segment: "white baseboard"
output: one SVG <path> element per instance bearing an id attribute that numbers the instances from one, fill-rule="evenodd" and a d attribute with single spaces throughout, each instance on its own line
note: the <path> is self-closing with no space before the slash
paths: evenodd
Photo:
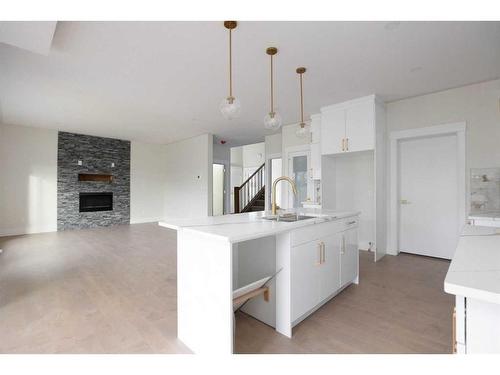
<path id="1" fill-rule="evenodd" d="M 359 241 L 359 243 L 358 245 L 360 250 L 362 250 L 369 251 L 370 247 L 370 242 L 368 241 Z M 373 251 L 373 246 L 372 249 Z"/>
<path id="2" fill-rule="evenodd" d="M 31 228 L 0 228 L 0 237 L 9 236 L 13 236 L 31 234 L 43 233 L 56 232 L 58 227 L 54 226 L 45 226 L 47 227 Z"/>
<path id="3" fill-rule="evenodd" d="M 134 219 L 130 219 L 130 224 L 134 224 L 149 223 L 158 222 L 162 220 L 161 218 L 138 218 Z"/>

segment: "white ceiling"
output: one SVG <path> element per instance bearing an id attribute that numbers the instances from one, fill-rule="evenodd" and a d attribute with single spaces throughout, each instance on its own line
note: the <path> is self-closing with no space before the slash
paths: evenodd
<path id="1" fill-rule="evenodd" d="M 261 141 L 268 132 L 263 129 L 263 118 L 268 110 L 269 96 L 269 61 L 264 49 L 275 45 L 280 50 L 275 60 L 276 72 L 276 102 L 285 124 L 298 122 L 299 113 L 298 80 L 295 70 L 298 66 L 308 67 L 304 77 L 305 115 L 317 113 L 322 106 L 373 93 L 379 94 L 386 102 L 500 77 L 500 22 L 404 22 L 400 23 L 372 22 L 241 22 L 233 34 L 234 70 L 234 93 L 242 102 L 242 116 L 236 120 L 224 120 L 219 113 L 219 104 L 227 94 L 227 32 L 220 22 L 58 22 L 50 53 L 44 56 L 0 43 L 0 121 L 7 124 L 35 126 L 131 140 L 165 143 L 209 132 L 235 145 Z"/>

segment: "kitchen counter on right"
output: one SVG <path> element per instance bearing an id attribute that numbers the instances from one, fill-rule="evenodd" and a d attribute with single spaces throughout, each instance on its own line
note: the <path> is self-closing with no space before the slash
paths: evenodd
<path id="1" fill-rule="evenodd" d="M 444 282 L 444 290 L 450 294 L 472 297 L 485 301 L 500 304 L 500 228 L 466 225 L 460 237 L 458 245 Z"/>
<path id="2" fill-rule="evenodd" d="M 500 353 L 500 228 L 468 225 L 464 227 L 444 282 L 444 291 L 456 296 L 456 303 L 453 317 L 454 321 L 453 342 L 454 351 L 460 353 Z"/>

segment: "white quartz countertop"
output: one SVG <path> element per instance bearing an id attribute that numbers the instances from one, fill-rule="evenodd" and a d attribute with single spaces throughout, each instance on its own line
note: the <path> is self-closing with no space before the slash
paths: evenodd
<path id="1" fill-rule="evenodd" d="M 487 211 L 489 212 L 475 213 L 470 213 L 469 215 L 469 219 L 486 220 L 499 220 L 500 222 L 500 211 Z"/>
<path id="2" fill-rule="evenodd" d="M 263 219 L 263 216 L 272 216 L 270 211 L 251 212 L 247 213 L 189 219 L 168 219 L 159 222 L 159 225 L 170 229 L 201 232 L 207 235 L 221 238 L 233 243 L 264 237 L 286 232 L 297 228 L 359 215 L 359 212 L 340 212 L 329 210 L 308 208 L 304 208 L 286 212 L 295 212 L 301 215 L 314 216 L 313 218 L 291 222 L 279 222 Z"/>
<path id="3" fill-rule="evenodd" d="M 448 293 L 500 304 L 500 228 L 475 226 L 466 225 L 464 228 L 444 282 L 444 289 Z"/>

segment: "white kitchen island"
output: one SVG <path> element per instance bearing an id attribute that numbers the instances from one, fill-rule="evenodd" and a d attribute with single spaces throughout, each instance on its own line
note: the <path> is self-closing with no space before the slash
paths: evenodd
<path id="1" fill-rule="evenodd" d="M 234 330 L 233 291 L 279 272 L 268 284 L 270 298 L 257 297 L 249 301 L 242 310 L 274 328 L 291 339 L 293 327 L 350 284 L 358 282 L 358 212 L 338 212 L 315 209 L 300 209 L 294 212 L 312 218 L 291 222 L 280 222 L 264 219 L 270 212 L 258 212 L 193 219 L 173 219 L 158 223 L 162 226 L 177 230 L 177 282 L 178 338 L 195 353 L 209 353 L 228 354 L 233 353 Z"/>
<path id="2" fill-rule="evenodd" d="M 454 348 L 456 352 L 472 354 L 479 353 L 500 353 L 500 228 L 467 225 L 464 228 L 444 282 L 444 291 L 456 296 L 456 301 L 454 321 Z"/>

